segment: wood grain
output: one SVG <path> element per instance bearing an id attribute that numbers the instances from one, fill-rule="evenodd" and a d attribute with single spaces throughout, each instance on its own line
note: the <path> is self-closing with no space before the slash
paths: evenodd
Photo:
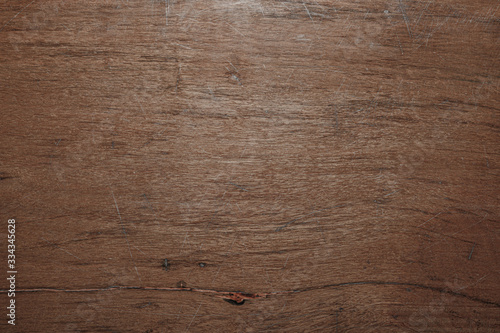
<path id="1" fill-rule="evenodd" d="M 498 0 L 395 1 L 168 0 L 38 1 L 4 1 L 0 2 L 0 195 L 2 260 L 7 261 L 7 219 L 16 219 L 16 327 L 2 320 L 0 329 L 11 332 L 500 332 L 499 223 L 500 204 L 499 31 Z M 1 279 L 2 308 L 8 304 L 6 279 Z"/>

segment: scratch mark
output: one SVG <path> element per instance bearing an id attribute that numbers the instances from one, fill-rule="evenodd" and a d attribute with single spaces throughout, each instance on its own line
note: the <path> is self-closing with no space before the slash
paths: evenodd
<path id="1" fill-rule="evenodd" d="M 318 228 L 321 233 L 322 238 L 325 244 L 327 243 L 326 238 L 324 234 L 323 227 L 320 225 L 319 220 L 316 220 L 316 222 L 318 226 Z"/>
<path id="2" fill-rule="evenodd" d="M 289 259 L 290 255 L 289 253 L 284 264 L 282 268 L 283 270 L 285 268 Z"/>
<path id="3" fill-rule="evenodd" d="M 202 303 L 200 303 L 198 308 L 191 320 L 188 326 L 187 327 L 185 332 L 188 332 L 190 327 L 195 319 L 201 307 Z"/>
<path id="4" fill-rule="evenodd" d="M 135 250 L 136 248 L 137 250 L 145 255 L 147 254 L 145 253 L 137 247 L 135 246 L 134 245 Z"/>
<path id="5" fill-rule="evenodd" d="M 92 135 L 92 140 L 93 144 L 97 143 L 95 141 L 94 130 L 95 126 L 92 126 L 91 137 Z M 92 123 L 96 122 L 94 120 L 94 116 L 92 113 L 91 117 L 92 119 Z"/>
<path id="6" fill-rule="evenodd" d="M 4 28 L 11 22 L 20 14 L 28 7 L 36 1 L 37 0 L 33 0 L 24 7 L 12 18 L 0 28 L 0 32 L 3 31 Z"/>
<path id="7" fill-rule="evenodd" d="M 484 146 L 484 151 L 485 155 L 487 168 L 490 168 L 488 155 L 487 154 L 486 147 L 484 144 L 483 148 Z"/>
<path id="8" fill-rule="evenodd" d="M 468 257 L 468 260 L 471 260 L 472 256 L 476 243 L 474 243 L 472 247 L 471 251 Z"/>
<path id="9" fill-rule="evenodd" d="M 148 199 L 147 195 L 145 194 L 141 195 L 144 197 L 148 205 L 150 210 L 152 211 L 155 216 L 155 218 L 157 225 L 161 225 L 160 224 L 158 221 L 157 215 L 155 210 L 154 208 Z"/>
<path id="10" fill-rule="evenodd" d="M 420 227 L 424 225 L 430 221 L 441 215 L 443 212 L 443 211 L 439 213 L 427 220 L 418 226 L 416 227 Z"/>
<path id="11" fill-rule="evenodd" d="M 346 29 L 345 30 L 345 35 L 343 36 L 342 37 L 337 45 L 337 47 L 340 47 L 351 28 L 352 24 L 350 20 L 350 13 L 348 17 L 347 17 L 345 21 L 350 23 L 348 24 Z"/>
<path id="12" fill-rule="evenodd" d="M 396 193 L 400 191 L 399 190 L 395 190 L 397 191 L 394 191 L 388 194 L 384 195 L 384 197 L 391 196 L 391 195 Z"/>
<path id="13" fill-rule="evenodd" d="M 231 244 L 228 249 L 225 255 L 223 256 L 227 257 L 230 252 L 230 251 L 232 248 L 236 240 L 236 236 L 235 236 L 232 243 Z"/>
<path id="14" fill-rule="evenodd" d="M 181 245 L 180 249 L 180 253 L 182 252 L 184 245 L 188 237 L 188 232 L 186 232 L 185 237 L 182 244 Z"/>
<path id="15" fill-rule="evenodd" d="M 488 215 L 487 213 L 481 220 L 475 223 L 452 234 L 446 235 L 443 236 L 448 237 L 452 237 L 460 233 L 477 225 L 481 223 L 485 220 Z M 440 241 L 437 241 L 421 250 L 424 251 L 440 243 Z"/>
<path id="16" fill-rule="evenodd" d="M 183 306 L 181 306 L 179 312 L 177 316 L 177 320 L 178 320 L 182 311 Z"/>
<path id="17" fill-rule="evenodd" d="M 228 182 L 229 184 L 234 186 L 244 191 L 248 192 L 248 189 L 245 188 L 241 186 L 231 182 Z"/>
<path id="18" fill-rule="evenodd" d="M 184 45 L 177 43 L 173 43 L 171 44 L 176 45 L 189 50 L 193 50 L 192 48 L 185 45 Z"/>
<path id="19" fill-rule="evenodd" d="M 338 332 L 339 324 L 339 313 L 342 312 L 343 308 L 341 306 L 338 311 L 335 311 L 336 316 L 336 320 L 335 331 L 336 332 L 338 333 L 339 331 Z"/>
<path id="20" fill-rule="evenodd" d="M 217 99 L 213 91 L 210 87 L 207 87 L 208 90 L 210 95 L 211 95 L 212 100 L 216 101 Z"/>
<path id="21" fill-rule="evenodd" d="M 271 282 L 270 281 L 269 275 L 267 271 L 266 267 L 263 268 L 267 278 L 266 277 L 266 281 L 271 287 L 271 289 L 274 293 L 274 288 Z"/>
<path id="22" fill-rule="evenodd" d="M 305 4 L 304 2 L 303 5 L 308 15 L 312 22 L 314 22 L 314 21 L 306 5 Z"/>
<path id="23" fill-rule="evenodd" d="M 418 19 L 416 23 L 415 22 L 415 27 L 417 27 L 421 19 L 423 14 L 425 13 L 423 12 L 426 12 L 430 4 L 434 2 L 434 0 L 429 0 L 427 4 L 426 3 L 426 7 L 422 10 Z"/>
<path id="24" fill-rule="evenodd" d="M 168 18 L 170 11 L 170 0 L 165 0 L 165 24 L 167 27 L 168 23 Z"/>
<path id="25" fill-rule="evenodd" d="M 338 116 L 338 110 L 335 103 L 333 106 L 334 107 L 335 121 L 335 127 L 337 131 L 339 127 Z M 335 93 L 335 98 L 336 100 L 344 84 L 345 80 L 346 79 L 344 79 L 339 87 Z"/>
<path id="26" fill-rule="evenodd" d="M 116 197 L 115 199 L 114 193 L 112 190 L 112 195 L 114 200 L 115 206 L 119 217 L 120 223 L 122 229 L 122 233 L 126 234 L 126 232 L 124 227 L 122 223 L 122 220 L 118 205 L 117 204 Z"/>
<path id="27" fill-rule="evenodd" d="M 145 112 L 142 105 L 140 101 L 137 97 L 136 95 L 135 97 L 138 103 L 143 114 L 145 113 Z"/>
<path id="28" fill-rule="evenodd" d="M 481 220 L 471 225 L 470 226 L 460 230 L 461 231 L 456 232 L 449 236 L 453 236 L 462 232 L 473 227 L 474 226 L 475 226 L 481 223 L 485 220 L 488 215 L 487 213 Z"/>
<path id="29" fill-rule="evenodd" d="M 402 2 L 403 1 L 399 0 L 399 5 L 401 12 L 403 16 L 403 18 L 407 27 L 407 28 L 410 38 L 413 38 L 409 23 L 409 21 L 406 13 Z"/>
<path id="30" fill-rule="evenodd" d="M 129 0 L 127 0 L 127 3 L 125 3 L 124 0 L 121 0 L 121 2 L 125 7 L 130 8 L 128 5 L 128 3 L 127 5 L 128 1 Z"/>
<path id="31" fill-rule="evenodd" d="M 421 46 L 425 44 L 426 46 L 427 47 L 429 40 L 439 29 L 447 23 L 450 18 L 451 17 L 447 17 L 443 22 L 434 28 L 431 32 L 427 34 L 426 40 L 416 47 L 416 49 L 420 48 Z"/>
<path id="32" fill-rule="evenodd" d="M 139 150 L 145 147 L 150 144 L 154 140 L 162 135 L 168 128 L 169 127 L 165 127 L 164 129 L 157 133 L 152 136 L 149 140 L 144 143 L 141 147 L 137 148 Z"/>
<path id="33" fill-rule="evenodd" d="M 144 308 L 152 305 L 151 301 L 150 303 L 149 301 L 148 303 L 141 306 L 138 307 L 140 308 Z"/>
<path id="34" fill-rule="evenodd" d="M 112 195 L 119 218 L 120 224 L 122 229 L 122 233 L 125 235 L 125 239 L 127 244 L 130 256 L 134 265 L 135 270 L 138 277 L 141 282 L 143 282 L 142 281 L 137 268 L 136 265 L 135 260 L 133 257 L 131 249 L 131 246 L 128 239 L 128 235 L 124 226 L 119 209 L 113 190 L 111 188 Z"/>
<path id="35" fill-rule="evenodd" d="M 343 205 L 338 205 L 334 206 L 319 210 L 316 210 L 312 212 L 302 216 L 294 219 L 279 227 L 275 229 L 275 232 L 278 232 L 292 224 L 297 221 L 307 217 L 315 214 L 321 212 L 335 208 L 345 207 L 347 205 L 341 204 Z"/>
<path id="36" fill-rule="evenodd" d="M 402 55 L 404 55 L 404 52 L 400 41 L 399 36 L 396 31 L 396 35 L 400 50 Z"/>
<path id="37" fill-rule="evenodd" d="M 244 37 L 248 37 L 232 25 L 228 23 L 226 23 L 226 24 L 242 36 Z"/>
<path id="38" fill-rule="evenodd" d="M 476 281 L 468 285 L 462 286 L 464 287 L 452 289 L 453 292 L 458 292 L 465 289 L 469 288 L 476 285 L 490 275 L 492 274 L 490 273 L 488 273 L 480 278 Z"/>
<path id="39" fill-rule="evenodd" d="M 212 285 L 215 281 L 220 271 L 221 267 L 220 265 L 214 277 L 211 282 Z"/>
<path id="40" fill-rule="evenodd" d="M 229 61 L 230 64 L 236 72 L 239 72 L 239 70 L 233 65 L 231 61 Z"/>
<path id="41" fill-rule="evenodd" d="M 240 85 L 242 85 L 241 81 L 240 81 L 239 77 L 233 74 L 232 73 L 231 78 L 235 81 Z"/>
<path id="42" fill-rule="evenodd" d="M 82 259 L 68 251 L 49 241 L 42 237 L 43 240 L 47 242 L 47 243 L 64 252 L 71 256 L 74 256 L 72 257 L 79 259 L 77 260 L 82 260 Z"/>

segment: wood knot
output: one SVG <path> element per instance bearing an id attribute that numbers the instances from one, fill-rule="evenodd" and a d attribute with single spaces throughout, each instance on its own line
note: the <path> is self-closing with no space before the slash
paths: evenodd
<path id="1" fill-rule="evenodd" d="M 185 281 L 181 280 L 182 281 L 177 282 L 176 286 L 178 287 L 176 288 L 187 288 L 187 283 Z"/>

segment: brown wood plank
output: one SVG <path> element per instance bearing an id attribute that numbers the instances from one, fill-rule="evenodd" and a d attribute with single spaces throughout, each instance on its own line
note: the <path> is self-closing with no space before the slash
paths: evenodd
<path id="1" fill-rule="evenodd" d="M 4 278 L 0 288 L 4 316 L 0 329 L 11 332 L 187 332 L 494 332 L 500 330 L 499 191 L 499 4 L 492 0 L 466 1 L 277 1 L 176 0 L 37 1 L 0 1 L 0 204 L 3 275 L 8 278 L 8 219 L 16 219 L 16 326 L 6 322 L 9 282 Z"/>

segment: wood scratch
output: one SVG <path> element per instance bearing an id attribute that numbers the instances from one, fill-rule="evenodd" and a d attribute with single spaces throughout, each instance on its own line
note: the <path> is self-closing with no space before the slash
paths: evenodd
<path id="1" fill-rule="evenodd" d="M 11 22 L 20 14 L 28 7 L 36 1 L 37 0 L 33 0 L 24 7 L 13 17 L 6 23 L 0 28 L 0 32 Z"/>
<path id="2" fill-rule="evenodd" d="M 407 27 L 407 28 L 410 38 L 413 38 L 409 23 L 409 20 L 405 11 L 403 4 L 401 0 L 399 0 L 399 5 L 401 12 L 403 16 L 404 21 Z"/>
<path id="3" fill-rule="evenodd" d="M 308 15 L 312 22 L 314 22 L 314 21 L 310 13 L 310 12 L 304 2 L 303 5 Z"/>
<path id="4" fill-rule="evenodd" d="M 269 275 L 267 271 L 266 267 L 263 268 L 266 275 L 266 279 L 265 279 L 268 284 L 270 285 L 272 292 L 275 292 L 274 288 L 271 282 L 270 281 Z"/>
<path id="5" fill-rule="evenodd" d="M 471 225 L 456 232 L 450 235 L 451 236 L 455 236 L 455 235 L 460 233 L 477 225 L 481 223 L 485 220 L 488 215 L 487 213 L 481 220 L 475 223 L 474 223 Z"/>
<path id="6" fill-rule="evenodd" d="M 318 210 L 313 211 L 307 214 L 294 219 L 279 227 L 275 229 L 275 232 L 281 231 L 283 229 L 296 222 L 297 221 L 315 214 L 321 212 L 335 208 L 345 207 L 346 205 L 341 204 L 343 205 L 338 205 L 330 207 L 324 209 Z"/>
<path id="7" fill-rule="evenodd" d="M 467 289 L 475 285 L 476 285 L 490 275 L 492 273 L 487 273 L 489 274 L 486 274 L 474 282 L 470 284 L 464 286 L 460 288 L 458 288 L 452 289 L 452 291 L 457 293 L 465 289 Z"/>
<path id="8" fill-rule="evenodd" d="M 437 26 L 430 32 L 427 35 L 425 42 L 423 42 L 416 47 L 416 49 L 420 48 L 424 43 L 426 46 L 427 47 L 429 40 L 439 29 L 447 23 L 450 17 L 447 17 L 442 23 Z"/>
<path id="9" fill-rule="evenodd" d="M 220 271 L 221 267 L 220 265 L 214 277 L 211 282 L 212 285 L 215 281 Z M 222 266 L 222 263 L 221 264 Z"/>
<path id="10" fill-rule="evenodd" d="M 417 27 L 423 15 L 428 9 L 429 5 L 435 1 L 433 0 L 429 0 L 425 7 L 421 12 L 420 15 L 415 24 L 415 27 Z"/>
<path id="11" fill-rule="evenodd" d="M 180 249 L 180 253 L 182 253 L 182 251 L 188 237 L 188 232 L 186 232 L 184 240 L 181 245 Z"/>
<path id="12" fill-rule="evenodd" d="M 149 208 L 153 213 L 155 217 L 156 224 L 159 225 L 160 225 L 159 220 L 158 222 L 158 217 L 154 208 L 148 199 L 147 195 L 145 194 L 141 195 L 145 198 L 147 205 L 148 203 Z"/>
<path id="13" fill-rule="evenodd" d="M 168 23 L 168 18 L 170 11 L 170 0 L 165 0 L 165 24 L 167 27 Z"/>
<path id="14" fill-rule="evenodd" d="M 349 22 L 346 29 L 345 30 L 345 35 L 341 37 L 341 38 L 338 44 L 337 43 L 337 47 L 340 47 L 351 28 L 352 24 L 350 20 L 350 14 L 346 19 L 346 20 L 344 21 Z"/>
<path id="15" fill-rule="evenodd" d="M 416 227 L 421 227 L 430 221 L 441 215 L 443 212 L 443 211 L 439 213 L 430 218 L 421 224 Z"/>
<path id="16" fill-rule="evenodd" d="M 398 33 L 396 31 L 396 35 L 400 50 L 402 55 L 404 55 L 404 53 L 399 37 Z"/>
<path id="17" fill-rule="evenodd" d="M 285 268 L 288 262 L 290 255 L 289 253 L 282 268 L 283 270 Z"/>
<path id="18" fill-rule="evenodd" d="M 154 140 L 162 135 L 168 128 L 168 126 L 164 128 L 164 129 L 157 133 L 152 136 L 149 140 L 144 143 L 141 147 L 137 148 L 139 150 L 145 147 L 151 143 Z"/>
<path id="19" fill-rule="evenodd" d="M 188 326 L 187 327 L 185 332 L 188 332 L 190 327 L 195 319 L 201 307 L 202 303 L 200 303 L 198 308 L 194 315 L 193 316 Z"/>
<path id="20" fill-rule="evenodd" d="M 120 224 L 122 229 L 122 233 L 124 233 L 125 238 L 128 248 L 130 256 L 134 265 L 135 270 L 138 277 L 141 282 L 142 282 L 141 278 L 138 271 L 135 261 L 132 254 L 131 247 L 130 243 L 128 239 L 128 235 L 126 231 L 125 227 L 122 220 L 118 205 L 117 204 L 116 198 L 115 198 L 113 190 L 111 188 L 112 195 L 119 218 Z"/>
<path id="21" fill-rule="evenodd" d="M 68 251 L 61 247 L 60 247 L 57 245 L 49 241 L 42 237 L 42 238 L 44 241 L 58 249 L 79 260 L 83 260 L 82 259 Z"/>
<path id="22" fill-rule="evenodd" d="M 458 234 L 475 226 L 481 223 L 485 220 L 488 215 L 487 213 L 481 220 L 475 223 L 454 233 L 447 235 L 443 235 L 446 237 L 452 237 Z M 424 251 L 434 246 L 439 243 L 441 242 L 439 241 L 437 241 L 428 246 L 421 250 Z M 431 217 L 430 221 L 432 219 Z"/>
<path id="23" fill-rule="evenodd" d="M 239 34 L 244 37 L 248 37 L 232 25 L 228 23 L 226 23 L 228 26 L 234 30 Z"/>
<path id="24" fill-rule="evenodd" d="M 339 126 L 338 117 L 338 110 L 336 106 L 337 105 L 333 105 L 334 109 L 335 119 L 335 127 L 338 131 Z M 343 85 L 344 85 L 345 79 L 344 79 L 335 93 L 335 99 L 337 99 L 341 89 L 342 89 Z"/>
<path id="25" fill-rule="evenodd" d="M 490 168 L 489 159 L 487 153 L 486 147 L 487 146 L 483 145 L 484 149 L 484 153 L 486 160 L 486 165 L 488 169 Z"/>
<path id="26" fill-rule="evenodd" d="M 391 196 L 391 195 L 396 193 L 400 191 L 398 190 L 396 190 L 388 194 L 384 195 L 384 197 L 386 197 Z"/>
<path id="27" fill-rule="evenodd" d="M 228 182 L 229 184 L 234 186 L 244 191 L 248 192 L 248 189 L 245 188 L 232 182 Z"/>
<path id="28" fill-rule="evenodd" d="M 143 114 L 145 114 L 145 112 L 142 105 L 140 101 L 137 97 L 136 95 L 135 97 L 138 103 Z"/>
<path id="29" fill-rule="evenodd" d="M 471 260 L 474 249 L 476 245 L 476 243 L 474 243 L 472 247 L 471 251 L 468 257 L 468 260 Z"/>
<path id="30" fill-rule="evenodd" d="M 138 248 L 139 247 L 134 246 L 135 250 L 136 249 L 143 254 L 145 255 L 147 254 Z"/>
<path id="31" fill-rule="evenodd" d="M 192 48 L 185 45 L 184 45 L 177 43 L 173 43 L 171 44 L 176 45 L 189 50 L 193 50 Z"/>

